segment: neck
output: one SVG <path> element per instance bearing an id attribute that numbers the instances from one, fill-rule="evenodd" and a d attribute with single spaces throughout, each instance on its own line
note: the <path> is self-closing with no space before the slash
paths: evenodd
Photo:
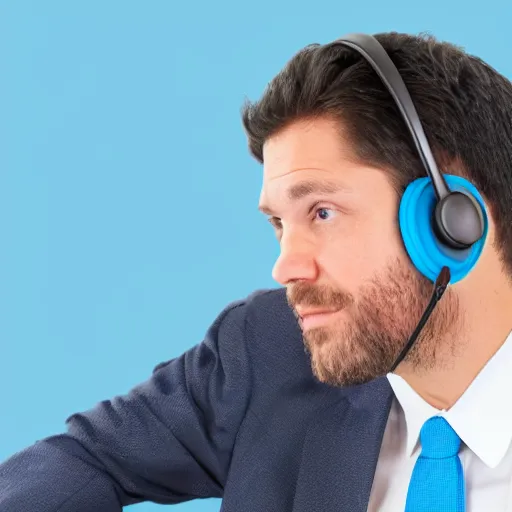
<path id="1" fill-rule="evenodd" d="M 486 286 L 478 293 L 461 293 L 461 303 L 466 314 L 464 326 L 459 339 L 455 345 L 453 340 L 441 340 L 438 361 L 435 367 L 421 370 L 411 367 L 406 360 L 394 372 L 403 378 L 427 403 L 440 410 L 451 408 L 463 394 L 487 363 L 496 353 L 507 339 L 512 330 L 512 289 L 505 287 L 502 281 L 495 286 Z"/>

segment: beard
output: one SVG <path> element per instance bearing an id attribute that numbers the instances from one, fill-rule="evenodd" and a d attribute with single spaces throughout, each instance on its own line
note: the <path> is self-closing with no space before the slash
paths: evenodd
<path id="1" fill-rule="evenodd" d="M 303 333 L 305 349 L 310 356 L 313 374 L 321 382 L 335 386 L 359 385 L 386 375 L 390 370 L 416 327 L 433 293 L 433 283 L 403 262 L 398 261 L 360 288 L 356 297 L 325 285 L 315 285 L 299 281 L 287 288 L 287 298 L 291 307 L 323 307 L 343 312 L 336 314 L 342 317 L 324 326 L 312 328 Z M 399 366 L 411 368 L 415 373 L 426 372 L 440 366 L 447 361 L 447 351 L 454 357 L 462 321 L 460 307 L 456 293 L 448 288 L 419 335 L 415 343 Z"/>

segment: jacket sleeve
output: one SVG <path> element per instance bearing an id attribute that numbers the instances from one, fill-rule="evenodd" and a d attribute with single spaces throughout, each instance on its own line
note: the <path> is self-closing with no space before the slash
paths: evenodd
<path id="1" fill-rule="evenodd" d="M 198 498 L 221 497 L 236 437 L 250 400 L 251 382 L 245 330 L 246 301 L 239 301 L 228 306 L 210 327 L 203 341 L 180 356 L 156 367 L 150 379 L 133 388 L 128 394 L 103 401 L 88 411 L 74 414 L 66 420 L 67 433 L 46 438 L 15 454 L 0 465 L 0 512 L 119 512 L 125 506 L 146 501 L 163 504 L 174 504 Z"/>

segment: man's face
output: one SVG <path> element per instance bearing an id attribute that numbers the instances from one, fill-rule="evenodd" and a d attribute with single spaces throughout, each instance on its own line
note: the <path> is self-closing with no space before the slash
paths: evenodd
<path id="1" fill-rule="evenodd" d="M 387 373 L 415 328 L 430 298 L 433 285 L 416 271 L 408 259 L 401 240 L 398 223 L 399 199 L 385 172 L 357 162 L 334 121 L 327 119 L 296 122 L 266 142 L 264 149 L 264 172 L 260 208 L 269 215 L 280 244 L 280 254 L 273 271 L 274 280 L 287 287 L 287 297 L 299 320 L 306 348 L 310 355 L 314 374 L 320 381 L 333 385 L 348 385 L 366 382 Z M 456 327 L 453 320 L 458 308 L 456 297 L 448 289 L 416 344 L 403 363 L 417 370 L 428 369 L 436 365 L 440 340 Z"/>

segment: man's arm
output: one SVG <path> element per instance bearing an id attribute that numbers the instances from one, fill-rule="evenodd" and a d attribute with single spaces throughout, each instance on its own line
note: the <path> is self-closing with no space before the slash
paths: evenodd
<path id="1" fill-rule="evenodd" d="M 148 501 L 164 504 L 173 504 L 197 498 L 221 497 L 229 468 L 234 442 L 250 400 L 251 384 L 245 331 L 246 301 L 232 304 L 222 312 L 209 329 L 204 341 L 177 358 L 156 367 L 150 379 L 134 388 L 126 395 L 102 402 L 89 411 L 72 415 L 67 421 L 67 433 L 47 438 L 14 455 L 0 465 L 0 512 L 120 512 L 123 506 Z"/>

